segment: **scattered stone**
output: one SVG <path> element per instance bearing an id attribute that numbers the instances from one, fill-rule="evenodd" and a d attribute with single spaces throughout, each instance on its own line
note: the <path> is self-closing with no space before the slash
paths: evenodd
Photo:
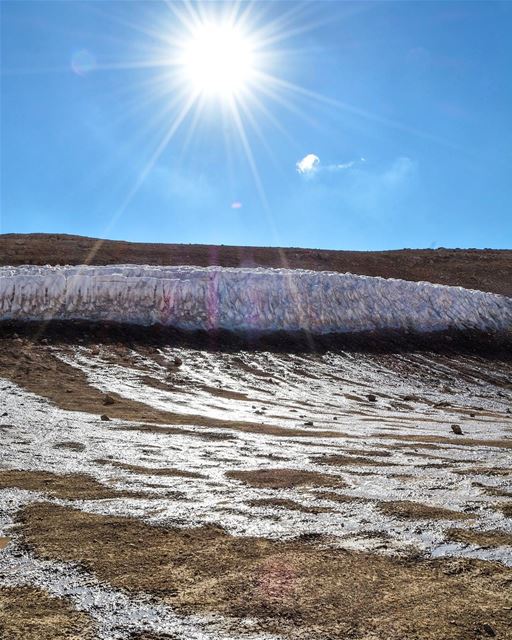
<path id="1" fill-rule="evenodd" d="M 469 416 L 473 418 L 477 416 L 476 415 L 475 413 L 470 413 Z"/>
<path id="2" fill-rule="evenodd" d="M 482 627 L 484 632 L 489 636 L 491 637 L 495 637 L 496 636 L 496 632 L 492 626 L 488 623 L 484 623 Z"/>
<path id="3" fill-rule="evenodd" d="M 115 401 L 110 395 L 106 394 L 103 399 L 103 405 L 112 405 L 116 402 Z"/>
<path id="4" fill-rule="evenodd" d="M 183 361 L 180 357 L 176 356 L 173 363 L 175 367 L 179 367 L 182 366 L 183 362 Z"/>
<path id="5" fill-rule="evenodd" d="M 459 435 L 464 435 L 460 426 L 456 424 L 452 424 L 451 427 L 452 430 L 454 434 Z"/>
<path id="6" fill-rule="evenodd" d="M 372 402 L 376 402 L 377 401 L 377 397 L 373 394 L 368 394 L 367 397 L 368 401 Z"/>
<path id="7" fill-rule="evenodd" d="M 110 419 L 107 414 L 102 414 L 100 418 L 101 418 L 102 421 L 110 421 Z"/>
<path id="8" fill-rule="evenodd" d="M 304 425 L 307 426 L 313 426 L 313 421 L 308 421 L 304 422 Z"/>

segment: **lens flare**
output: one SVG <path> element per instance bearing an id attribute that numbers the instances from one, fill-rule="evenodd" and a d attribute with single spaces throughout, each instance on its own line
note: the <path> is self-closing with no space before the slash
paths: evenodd
<path id="1" fill-rule="evenodd" d="M 96 68 L 96 60 L 94 56 L 86 49 L 82 49 L 74 52 L 71 58 L 71 69 L 75 74 L 83 77 L 87 75 L 91 72 Z"/>

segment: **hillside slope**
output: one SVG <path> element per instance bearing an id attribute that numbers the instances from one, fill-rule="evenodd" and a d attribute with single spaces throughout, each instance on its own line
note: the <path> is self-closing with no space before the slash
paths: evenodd
<path id="1" fill-rule="evenodd" d="M 416 281 L 426 281 L 475 289 L 512 296 L 512 250 L 436 249 L 386 251 L 374 252 L 321 250 L 297 248 L 245 247 L 230 246 L 134 243 L 60 234 L 0 234 L 0 265 L 43 264 L 87 264 L 104 265 L 113 264 L 192 265 L 203 266 L 214 265 L 231 267 L 246 266 L 256 266 L 296 268 L 316 270 L 325 270 Z"/>

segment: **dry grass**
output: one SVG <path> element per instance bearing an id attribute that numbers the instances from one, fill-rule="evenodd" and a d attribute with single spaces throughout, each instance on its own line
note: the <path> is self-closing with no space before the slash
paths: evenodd
<path id="1" fill-rule="evenodd" d="M 157 594 L 181 613 L 214 612 L 228 616 L 257 618 L 261 630 L 291 638 L 324 639 L 334 640 L 380 638 L 388 640 L 466 640 L 477 637 L 484 624 L 492 625 L 499 637 L 506 638 L 510 625 L 512 571 L 496 563 L 468 560 L 446 561 L 401 560 L 376 555 L 324 548 L 303 541 L 277 542 L 260 538 L 236 538 L 213 526 L 190 529 L 168 529 L 153 527 L 133 519 L 91 514 L 46 503 L 27 506 L 21 514 L 21 533 L 35 552 L 49 559 L 78 562 L 114 587 Z"/>
<path id="2" fill-rule="evenodd" d="M 263 498 L 261 499 L 256 499 L 247 501 L 248 505 L 256 507 L 277 507 L 309 514 L 317 514 L 321 513 L 332 512 L 332 509 L 321 507 L 307 506 L 290 499 L 268 498 Z"/>
<path id="3" fill-rule="evenodd" d="M 456 520 L 474 518 L 474 516 L 466 513 L 444 508 L 431 506 L 420 503 L 409 501 L 388 501 L 376 503 L 376 507 L 385 515 L 401 519 L 426 520 L 438 520 L 442 519 L 451 520 Z"/>
<path id="4" fill-rule="evenodd" d="M 450 528 L 446 533 L 448 539 L 454 541 L 469 544 L 476 545 L 480 547 L 492 547 L 504 545 L 507 546 L 512 546 L 512 533 L 497 530 L 487 531 L 481 531 L 473 529 L 468 529 Z"/>
<path id="5" fill-rule="evenodd" d="M 311 471 L 307 471 L 295 469 L 258 469 L 255 470 L 227 471 L 226 476 L 233 479 L 239 480 L 254 487 L 274 489 L 294 488 L 300 486 L 335 487 L 342 487 L 346 485 L 343 479 L 334 476 Z"/>
<path id="6" fill-rule="evenodd" d="M 0 639 L 5 640 L 93 640 L 97 637 L 93 630 L 93 624 L 89 616 L 72 608 L 65 600 L 51 596 L 43 590 L 30 587 L 19 587 L 13 588 L 0 586 Z"/>
<path id="7" fill-rule="evenodd" d="M 506 517 L 508 517 L 512 518 L 512 502 L 508 502 L 510 503 L 502 503 L 496 506 Z"/>
<path id="8" fill-rule="evenodd" d="M 139 633 L 129 635 L 129 640 L 182 640 L 176 636 L 172 636 L 167 634 L 156 634 L 148 632 Z"/>
<path id="9" fill-rule="evenodd" d="M 512 491 L 507 490 L 500 487 L 495 487 L 484 485 L 479 482 L 474 482 L 472 486 L 476 486 L 480 488 L 488 495 L 500 497 L 512 497 Z"/>
<path id="10" fill-rule="evenodd" d="M 471 467 L 469 468 L 459 469 L 453 470 L 453 474 L 454 473 L 465 476 L 468 474 L 482 475 L 497 476 L 508 476 L 512 475 L 512 469 L 503 468 L 495 467 Z"/>
<path id="11" fill-rule="evenodd" d="M 65 449 L 77 452 L 82 452 L 87 448 L 83 443 L 68 441 L 70 442 L 60 442 L 55 444 L 53 448 L 56 449 Z"/>
<path id="12" fill-rule="evenodd" d="M 316 463 L 334 466 L 350 466 L 354 465 L 359 466 L 377 466 L 381 467 L 384 466 L 389 467 L 396 466 L 395 464 L 379 460 L 375 460 L 368 457 L 354 456 L 350 456 L 339 454 L 332 454 L 312 458 L 312 461 Z"/>
<path id="13" fill-rule="evenodd" d="M 392 453 L 390 451 L 379 449 L 345 449 L 346 453 L 353 455 L 363 456 L 382 457 L 391 457 Z"/>
<path id="14" fill-rule="evenodd" d="M 343 494 L 339 494 L 334 492 L 324 491 L 315 493 L 315 498 L 341 503 L 349 503 L 359 501 L 364 499 L 356 497 Z"/>
<path id="15" fill-rule="evenodd" d="M 90 500 L 109 499 L 123 497 L 144 497 L 144 493 L 125 491 L 120 491 L 107 487 L 91 477 L 83 474 L 68 474 L 60 475 L 42 471 L 0 470 L 0 489 L 9 488 L 18 488 L 26 490 L 42 492 L 56 498 L 75 500 L 73 499 Z"/>
<path id="16" fill-rule="evenodd" d="M 444 436 L 428 435 L 396 434 L 376 433 L 373 437 L 403 441 L 408 441 L 416 444 L 424 448 L 426 444 L 440 444 L 455 445 L 473 447 L 491 447 L 507 449 L 512 449 L 512 439 L 481 439 L 462 437 L 453 438 Z"/>

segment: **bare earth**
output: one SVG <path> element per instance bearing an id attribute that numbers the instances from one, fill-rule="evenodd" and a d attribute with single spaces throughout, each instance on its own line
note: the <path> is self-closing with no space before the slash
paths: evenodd
<path id="1" fill-rule="evenodd" d="M 217 245 L 151 244 L 107 240 L 60 234 L 0 234 L 0 265 L 40 264 L 44 265 L 117 264 L 192 265 L 203 266 L 248 267 L 261 266 L 277 268 L 324 270 L 415 281 L 426 281 L 475 289 L 512 296 L 512 250 L 481 250 L 467 249 L 405 250 L 371 252 L 322 250 L 297 248 L 248 247 Z"/>
<path id="2" fill-rule="evenodd" d="M 81 328 L 61 334 L 38 331 L 19 335 L 7 328 L 0 339 L 0 640 L 18 640 L 459 640 L 512 639 L 512 351 L 397 349 L 375 352 L 325 350 L 320 353 L 280 350 L 236 350 L 106 333 L 104 338 Z M 137 245 L 107 242 L 96 250 L 92 263 L 131 262 L 166 264 L 255 264 L 300 266 L 459 284 L 512 295 L 511 251 L 443 251 L 360 253 L 167 245 Z M 2 263 L 83 263 L 95 242 L 82 237 L 0 236 L 0 254 Z"/>

